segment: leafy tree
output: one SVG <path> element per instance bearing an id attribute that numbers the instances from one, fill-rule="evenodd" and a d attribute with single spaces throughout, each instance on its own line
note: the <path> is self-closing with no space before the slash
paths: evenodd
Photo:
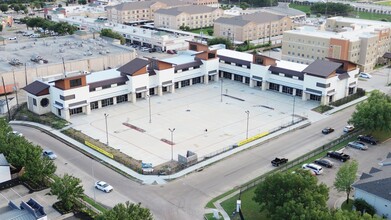
<path id="1" fill-rule="evenodd" d="M 75 206 L 75 201 L 78 199 L 83 197 L 84 193 L 84 191 L 81 184 L 81 180 L 80 179 L 67 174 L 63 174 L 65 175 L 61 179 L 61 177 L 55 179 L 51 186 L 51 188 L 50 193 L 57 196 L 57 198 L 61 203 L 66 211 L 71 211 Z"/>
<path id="2" fill-rule="evenodd" d="M 137 204 L 131 203 L 128 201 L 124 204 L 121 203 L 116 205 L 112 209 L 104 213 L 96 218 L 99 220 L 121 220 L 125 219 L 130 220 L 150 220 L 154 219 L 149 209 L 141 207 L 140 203 Z"/>
<path id="3" fill-rule="evenodd" d="M 357 211 L 359 211 L 363 214 L 364 212 L 370 214 L 370 215 L 374 215 L 376 213 L 376 209 L 371 205 L 366 202 L 365 200 L 359 198 L 354 200 L 354 207 L 355 207 Z"/>
<path id="4" fill-rule="evenodd" d="M 47 158 L 42 158 L 42 149 L 37 146 L 33 146 L 28 148 L 27 147 L 26 152 L 27 160 L 25 164 L 25 171 L 24 178 L 25 178 L 32 182 L 37 184 L 41 184 L 45 185 L 45 180 L 47 177 L 51 177 L 55 172 L 56 171 L 56 167 L 52 160 L 50 160 Z"/>
<path id="5" fill-rule="evenodd" d="M 281 172 L 266 177 L 264 181 L 258 185 L 255 191 L 254 201 L 260 204 L 261 208 L 261 211 L 266 210 L 270 216 L 270 219 L 300 219 L 305 216 L 317 216 L 321 219 L 327 217 L 328 213 L 326 202 L 328 199 L 328 187 L 323 183 L 318 185 L 317 178 L 311 175 L 308 171 L 303 170 L 299 170 L 295 173 Z"/>
<path id="6" fill-rule="evenodd" d="M 345 16 L 354 11 L 354 8 L 351 6 L 347 4 L 330 2 L 324 3 L 320 3 L 320 2 L 312 5 L 310 9 L 312 14 L 318 14 L 316 13 L 325 14 L 345 15 Z"/>
<path id="7" fill-rule="evenodd" d="M 78 4 L 84 5 L 88 3 L 87 2 L 86 0 L 78 0 Z"/>
<path id="8" fill-rule="evenodd" d="M 344 191 L 347 195 L 347 204 L 349 201 L 349 196 L 352 190 L 352 185 L 356 179 L 356 175 L 358 168 L 358 164 L 357 162 L 353 160 L 354 161 L 349 161 L 344 163 L 339 169 L 336 175 L 336 178 L 334 183 L 334 187 L 340 192 Z"/>
<path id="9" fill-rule="evenodd" d="M 40 9 L 41 7 L 41 3 L 38 1 L 33 1 L 35 2 L 31 3 L 31 7 L 33 8 Z"/>
<path id="10" fill-rule="evenodd" d="M 13 8 L 13 10 L 17 12 L 18 13 L 20 9 L 21 8 L 17 5 L 14 5 Z"/>
<path id="11" fill-rule="evenodd" d="M 7 11 L 8 11 L 9 8 L 7 4 L 0 4 L 0 9 L 3 13 Z"/>
<path id="12" fill-rule="evenodd" d="M 109 37 L 111 38 L 118 39 L 122 42 L 120 43 L 123 44 L 125 43 L 125 38 L 120 34 L 110 29 L 102 29 L 100 35 L 101 36 Z"/>
<path id="13" fill-rule="evenodd" d="M 213 36 L 214 31 L 212 29 L 208 29 L 207 31 L 208 35 Z"/>
<path id="14" fill-rule="evenodd" d="M 208 45 L 223 44 L 225 44 L 228 50 L 229 49 L 233 48 L 233 46 L 230 40 L 226 38 L 220 37 L 215 37 L 217 38 L 208 39 Z"/>
<path id="15" fill-rule="evenodd" d="M 0 32 L 2 32 L 3 28 L 2 24 L 1 26 L 0 24 Z"/>
<path id="16" fill-rule="evenodd" d="M 361 103 L 356 106 L 356 111 L 352 115 L 348 122 L 359 128 L 364 128 L 369 131 L 391 131 L 391 97 L 377 90 L 374 90 L 365 102 Z"/>

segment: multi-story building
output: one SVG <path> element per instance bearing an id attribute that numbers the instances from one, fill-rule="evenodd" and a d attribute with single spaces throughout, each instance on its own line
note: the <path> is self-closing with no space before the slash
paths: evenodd
<path id="1" fill-rule="evenodd" d="M 302 27 L 292 30 L 284 32 L 282 42 L 282 59 L 289 61 L 306 64 L 312 63 L 315 60 L 320 59 L 333 58 L 350 61 L 359 65 L 362 71 L 371 71 L 375 66 L 384 53 L 390 51 L 391 41 L 391 24 L 387 22 L 373 21 L 358 19 L 338 17 L 328 18 L 324 25 L 319 28 L 311 27 Z"/>
<path id="2" fill-rule="evenodd" d="M 143 99 L 150 95 L 162 96 L 166 93 L 174 93 L 176 89 L 200 83 L 218 82 L 221 77 L 226 79 L 240 82 L 255 89 L 276 91 L 306 100 L 314 100 L 324 104 L 340 99 L 356 92 L 359 71 L 355 64 L 347 61 L 335 60 L 319 60 L 307 65 L 278 60 L 261 55 L 244 53 L 225 49 L 217 49 L 195 42 L 190 42 L 189 50 L 175 57 L 159 60 L 154 58 L 148 59 L 137 58 L 117 69 L 112 69 L 95 73 L 81 72 L 68 73 L 36 81 L 28 85 L 24 89 L 27 93 L 28 109 L 38 114 L 43 114 L 51 112 L 65 119 L 69 119 L 72 115 L 82 113 L 89 114 L 92 110 L 124 102 L 135 102 L 139 99 Z"/>
<path id="3" fill-rule="evenodd" d="M 204 27 L 209 27 L 213 26 L 214 21 L 219 18 L 223 15 L 223 10 L 219 8 L 212 7 L 200 5 L 193 5 L 189 6 L 182 6 L 173 8 L 165 9 L 160 9 L 155 12 L 155 16 L 154 23 L 155 27 L 160 27 L 174 29 L 178 29 L 182 26 L 187 26 L 191 29 L 194 29 Z"/>
<path id="4" fill-rule="evenodd" d="M 218 0 L 188 0 L 187 2 L 193 5 L 205 5 L 213 7 L 219 7 L 219 5 Z"/>
<path id="5" fill-rule="evenodd" d="M 110 6 L 106 7 L 107 13 L 107 17 L 110 21 L 123 24 L 134 21 L 147 20 L 154 20 L 154 14 L 156 10 L 163 8 L 167 8 L 185 5 L 189 5 L 188 1 L 174 0 L 150 0 L 146 1 L 125 2 L 114 6 Z"/>
<path id="6" fill-rule="evenodd" d="M 224 37 L 232 39 L 233 41 L 237 41 L 256 40 L 261 38 L 277 36 L 282 35 L 284 31 L 291 30 L 293 26 L 291 18 L 287 16 L 266 12 L 258 12 L 260 13 L 255 13 L 232 17 L 222 17 L 218 19 L 214 22 L 214 35 L 220 37 Z"/>

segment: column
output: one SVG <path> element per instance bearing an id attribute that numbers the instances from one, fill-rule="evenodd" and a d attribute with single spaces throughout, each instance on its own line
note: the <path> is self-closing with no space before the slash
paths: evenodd
<path id="1" fill-rule="evenodd" d="M 281 85 L 279 85 L 279 92 L 282 93 L 283 86 Z"/>
<path id="2" fill-rule="evenodd" d="M 216 74 L 214 76 L 214 81 L 217 82 L 219 81 L 219 76 L 220 75 Z"/>
<path id="3" fill-rule="evenodd" d="M 102 100 L 98 101 L 98 108 L 102 108 L 102 101 L 100 101 Z"/>
<path id="4" fill-rule="evenodd" d="M 293 88 L 292 93 L 293 96 L 296 96 L 296 90 L 297 89 Z"/>
<path id="5" fill-rule="evenodd" d="M 162 96 L 163 94 L 162 90 L 163 92 L 162 87 L 163 86 L 158 86 L 157 88 L 158 92 L 157 90 L 158 96 Z"/>
<path id="6" fill-rule="evenodd" d="M 87 115 L 91 113 L 91 106 L 89 102 L 87 106 L 85 106 L 85 112 Z"/>
<path id="7" fill-rule="evenodd" d="M 234 74 L 231 74 L 231 80 L 234 80 Z"/>
<path id="8" fill-rule="evenodd" d="M 62 110 L 62 114 L 64 117 L 63 118 L 68 121 L 70 120 L 70 114 L 69 109 L 64 109 Z"/>
<path id="9" fill-rule="evenodd" d="M 245 83 L 246 79 L 246 77 L 242 77 L 242 83 Z"/>
<path id="10" fill-rule="evenodd" d="M 128 102 L 130 102 L 132 98 L 131 95 L 131 93 L 130 93 L 128 94 L 127 95 L 128 100 L 127 98 Z"/>
<path id="11" fill-rule="evenodd" d="M 268 83 L 267 82 L 263 80 L 262 82 L 262 86 L 261 87 L 262 91 L 268 90 L 267 89 Z"/>
<path id="12" fill-rule="evenodd" d="M 189 82 L 189 86 L 193 85 L 193 79 L 190 79 Z"/>
<path id="13" fill-rule="evenodd" d="M 175 83 L 174 83 L 169 87 L 171 87 L 170 91 L 171 89 L 171 93 L 175 93 Z"/>
<path id="14" fill-rule="evenodd" d="M 204 75 L 204 84 L 208 84 L 209 82 L 209 80 L 208 75 Z"/>
<path id="15" fill-rule="evenodd" d="M 251 88 L 255 87 L 254 86 L 254 79 L 253 81 L 250 77 L 249 86 Z"/>
<path id="16" fill-rule="evenodd" d="M 328 103 L 328 101 L 327 96 L 323 95 L 322 94 L 320 104 L 323 105 L 327 105 Z"/>
<path id="17" fill-rule="evenodd" d="M 117 98 L 115 97 L 113 97 L 113 105 L 116 105 L 117 103 Z"/>
<path id="18" fill-rule="evenodd" d="M 302 100 L 305 101 L 307 100 L 307 93 L 303 92 L 305 91 L 303 89 L 302 96 Z"/>
<path id="19" fill-rule="evenodd" d="M 131 95 L 131 101 L 132 103 L 136 103 L 136 94 L 137 93 L 133 92 L 129 95 Z"/>

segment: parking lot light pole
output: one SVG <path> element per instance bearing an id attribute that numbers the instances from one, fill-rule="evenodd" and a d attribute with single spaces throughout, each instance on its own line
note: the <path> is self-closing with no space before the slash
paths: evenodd
<path id="1" fill-rule="evenodd" d="M 295 105 L 295 94 L 293 97 L 293 104 L 292 117 L 292 126 L 294 123 L 294 119 Z"/>
<path id="2" fill-rule="evenodd" d="M 173 138 L 173 133 L 175 130 L 175 128 L 171 129 L 172 128 L 167 129 L 171 132 L 171 161 L 173 161 L 173 143 L 174 145 Z"/>
<path id="3" fill-rule="evenodd" d="M 221 77 L 221 102 L 223 102 L 223 77 Z"/>
<path id="4" fill-rule="evenodd" d="M 247 120 L 246 135 L 246 139 L 248 139 L 249 124 L 249 117 L 250 111 L 248 110 L 244 112 L 247 114 Z"/>
<path id="5" fill-rule="evenodd" d="M 149 95 L 145 95 L 148 97 L 149 105 L 149 123 L 151 123 L 151 96 Z"/>
<path id="6" fill-rule="evenodd" d="M 106 141 L 107 146 L 109 146 L 109 142 L 108 131 L 108 126 L 107 119 L 109 115 L 110 114 L 104 113 L 105 119 L 106 131 L 106 135 L 107 143 Z"/>

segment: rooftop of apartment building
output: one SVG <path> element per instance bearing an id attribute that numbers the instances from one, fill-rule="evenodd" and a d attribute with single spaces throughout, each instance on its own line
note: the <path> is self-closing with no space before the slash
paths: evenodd
<path id="1" fill-rule="evenodd" d="M 354 29 L 347 27 L 345 27 L 338 30 L 341 32 L 328 31 L 317 27 L 309 26 L 301 26 L 303 27 L 299 27 L 294 30 L 290 30 L 285 32 L 286 33 L 295 33 L 303 35 L 314 36 L 318 38 L 322 38 L 327 39 L 331 38 L 348 39 L 354 41 L 354 40 L 358 40 L 364 38 L 370 38 L 375 36 L 379 36 L 374 32 L 376 31 L 376 27 L 372 26 L 370 27 Z"/>
<path id="2" fill-rule="evenodd" d="M 160 2 L 165 4 L 170 7 L 183 5 L 187 5 L 189 4 L 188 1 L 176 0 L 150 0 L 146 1 L 142 1 L 128 2 L 124 2 L 114 6 L 109 6 L 105 8 L 108 9 L 115 8 L 115 9 L 120 11 L 127 10 L 134 10 L 148 8 L 152 5 L 157 2 Z"/>
<path id="3" fill-rule="evenodd" d="M 182 13 L 193 14 L 211 13 L 212 12 L 218 9 L 218 8 L 211 7 L 207 6 L 199 5 L 190 5 L 186 6 L 183 6 L 175 7 L 167 9 L 160 9 L 155 12 L 156 13 L 169 15 L 176 16 Z"/>
<path id="4" fill-rule="evenodd" d="M 361 28 L 365 28 L 365 26 L 369 26 L 384 27 L 391 27 L 391 24 L 388 22 L 372 20 L 360 19 L 345 17 L 334 17 L 326 19 L 329 20 L 334 20 L 338 22 L 344 22 L 354 24 L 361 26 L 363 27 Z"/>
<path id="5" fill-rule="evenodd" d="M 221 23 L 229 25 L 235 25 L 242 26 L 247 24 L 251 22 L 258 24 L 266 23 L 270 22 L 277 21 L 285 17 L 284 15 L 279 15 L 274 13 L 266 12 L 260 12 L 256 13 L 243 15 L 227 18 L 228 17 L 223 17 L 216 19 L 215 23 Z"/>

